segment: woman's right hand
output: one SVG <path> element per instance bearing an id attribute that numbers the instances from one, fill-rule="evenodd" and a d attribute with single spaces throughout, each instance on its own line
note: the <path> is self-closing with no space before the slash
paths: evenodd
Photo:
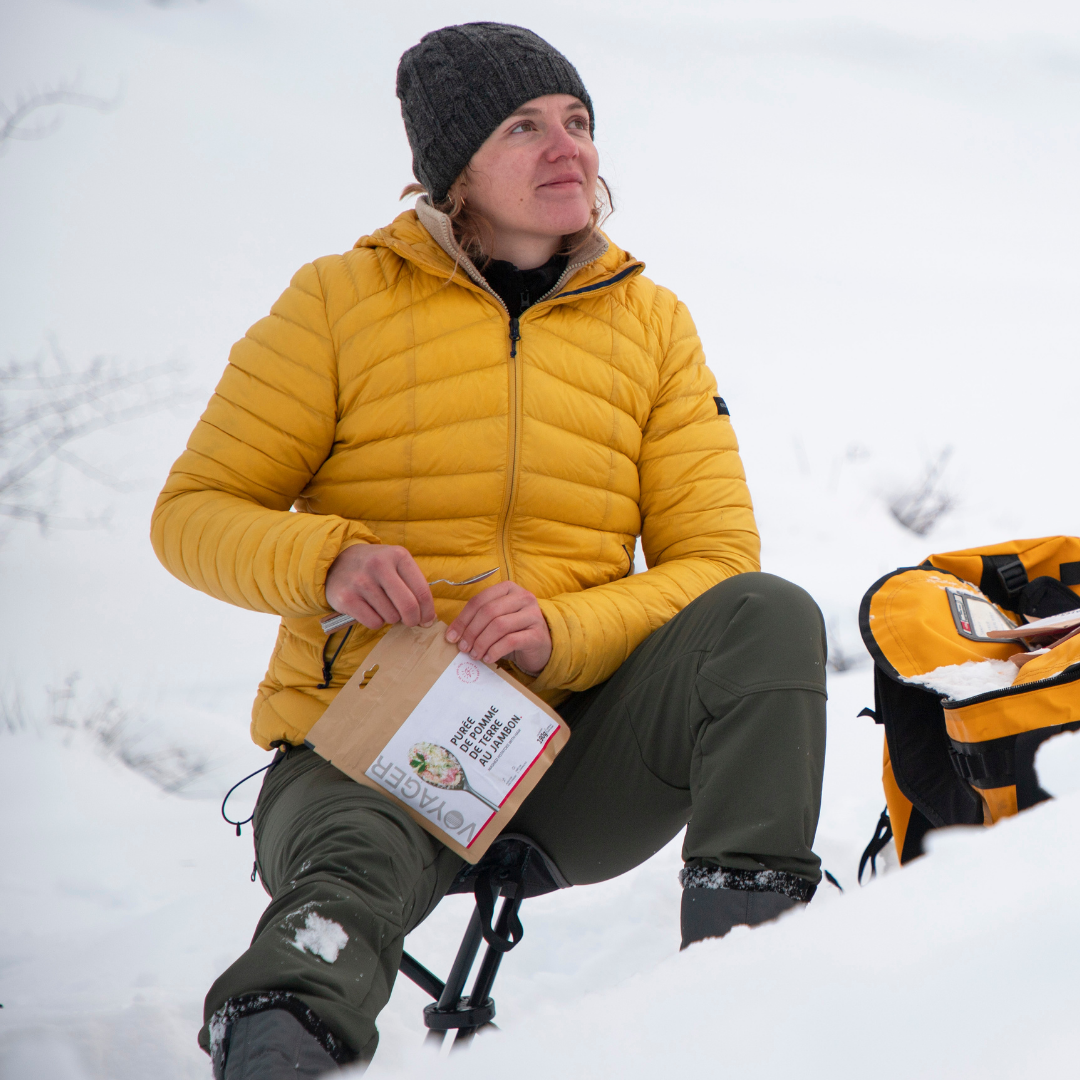
<path id="1" fill-rule="evenodd" d="M 337 612 L 350 615 L 365 627 L 376 630 L 387 624 L 403 623 L 407 626 L 432 626 L 436 617 L 432 594 L 424 575 L 408 550 L 400 546 L 361 543 L 348 547 L 338 555 L 329 569 L 325 584 L 327 603 Z"/>

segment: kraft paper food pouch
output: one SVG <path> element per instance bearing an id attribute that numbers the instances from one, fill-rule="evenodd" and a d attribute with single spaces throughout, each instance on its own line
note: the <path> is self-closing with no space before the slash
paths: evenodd
<path id="1" fill-rule="evenodd" d="M 403 806 L 420 825 L 465 859 L 475 864 L 506 825 L 570 737 L 569 728 L 552 708 L 500 669 L 472 659 L 445 640 L 445 625 L 438 621 L 430 628 L 394 626 L 380 641 L 307 735 L 306 744 L 356 781 L 375 788 Z"/>

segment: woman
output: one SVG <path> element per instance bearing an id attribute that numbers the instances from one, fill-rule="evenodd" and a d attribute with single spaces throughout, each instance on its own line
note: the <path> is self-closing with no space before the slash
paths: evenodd
<path id="1" fill-rule="evenodd" d="M 171 474 L 154 513 L 153 540 L 161 561 L 183 581 L 229 602 L 282 616 L 279 639 L 253 710 L 253 739 L 280 752 L 263 785 L 254 822 L 259 871 L 272 900 L 249 948 L 210 989 L 201 1039 L 220 1078 L 314 1075 L 375 1053 L 376 1017 L 392 990 L 405 936 L 434 909 L 464 864 L 378 792 L 355 783 L 303 746 L 304 736 L 389 624 L 448 622 L 447 638 L 475 658 L 502 665 L 563 712 L 574 735 L 514 819 L 572 885 L 608 879 L 647 859 L 686 825 L 682 945 L 766 920 L 811 897 L 821 872 L 813 852 L 824 752 L 824 637 L 818 608 L 801 589 L 758 571 L 758 539 L 734 435 L 686 307 L 642 275 L 643 265 L 598 232 L 601 203 L 592 103 L 573 65 L 542 39 L 519 27 L 477 22 L 432 32 L 401 58 L 397 87 L 421 196 L 415 208 L 343 254 L 303 267 L 270 313 L 235 346 L 218 389 Z M 361 624 L 326 639 L 318 619 L 335 609 Z M 498 579 L 463 590 L 427 581 L 466 578 L 498 565 Z M 635 575 L 631 553 L 640 534 L 649 570 Z"/>

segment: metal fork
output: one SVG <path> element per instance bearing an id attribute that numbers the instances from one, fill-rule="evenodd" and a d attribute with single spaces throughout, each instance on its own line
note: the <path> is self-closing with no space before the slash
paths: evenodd
<path id="1" fill-rule="evenodd" d="M 320 625 L 325 634 L 329 634 L 355 621 L 354 617 L 346 614 L 333 614 L 320 619 Z M 442 583 L 455 587 L 467 586 L 485 579 L 498 572 L 498 567 L 461 581 L 454 581 L 447 579 L 436 579 L 428 582 L 429 586 Z"/>

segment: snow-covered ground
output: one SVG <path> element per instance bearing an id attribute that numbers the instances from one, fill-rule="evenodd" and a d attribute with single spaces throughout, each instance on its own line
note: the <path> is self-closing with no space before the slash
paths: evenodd
<path id="1" fill-rule="evenodd" d="M 250 879 L 252 848 L 217 816 L 221 793 L 267 758 L 246 737 L 248 706 L 273 641 L 275 622 L 186 591 L 157 565 L 146 538 L 150 505 L 238 335 L 265 311 L 298 266 L 388 221 L 411 170 L 392 85 L 397 56 L 429 28 L 484 17 L 524 23 L 550 38 L 576 61 L 596 102 L 602 167 L 618 198 L 609 232 L 690 304 L 740 437 L 770 569 L 809 587 L 827 615 L 835 651 L 852 665 L 830 676 L 829 750 L 818 850 L 846 892 L 824 885 L 807 912 L 678 954 L 678 843 L 619 880 L 529 902 L 522 945 L 506 960 L 496 987 L 500 1027 L 444 1068 L 630 1077 L 677 1068 L 762 1075 L 1011 1077 L 1072 1074 L 1080 940 L 1073 911 L 1080 878 L 1080 736 L 1057 739 L 1040 754 L 1041 777 L 1061 798 L 997 827 L 936 836 L 929 858 L 858 889 L 855 865 L 881 810 L 880 729 L 855 715 L 873 697 L 854 615 L 864 589 L 882 573 L 940 550 L 1080 529 L 1080 506 L 1068 475 L 1080 378 L 1080 202 L 1080 13 L 1067 3 L 726 0 L 655 5 L 613 0 L 300 4 L 283 0 L 10 0 L 0 6 L 0 101 L 76 78 L 83 91 L 120 99 L 109 113 L 67 109 L 61 129 L 42 141 L 8 144 L 0 159 L 0 362 L 31 359 L 53 340 L 76 367 L 101 354 L 132 365 L 177 359 L 190 392 L 170 410 L 93 437 L 78 452 L 108 487 L 67 466 L 56 479 L 63 516 L 108 508 L 109 527 L 79 531 L 12 525 L 0 547 L 0 1079 L 5 1080 L 170 1080 L 208 1075 L 194 1038 L 205 988 L 246 945 L 266 897 Z M 436 1066 L 421 1042 L 423 994 L 401 979 L 381 1022 L 383 1040 L 371 1077 L 413 1077 Z M 942 483 L 956 504 L 925 538 L 900 528 L 887 505 L 950 446 Z M 408 943 L 415 955 L 445 973 L 468 912 L 466 899 L 450 897 Z M 1001 444 L 1016 435 L 1040 436 L 1039 452 L 1007 453 Z"/>

